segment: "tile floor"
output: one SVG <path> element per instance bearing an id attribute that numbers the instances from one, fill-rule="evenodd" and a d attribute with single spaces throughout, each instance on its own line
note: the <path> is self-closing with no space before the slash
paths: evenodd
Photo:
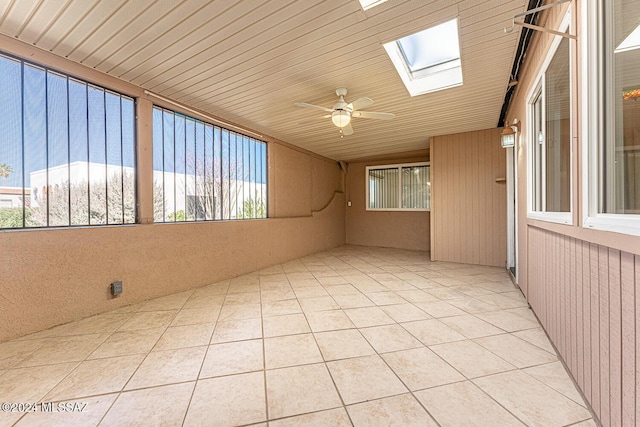
<path id="1" fill-rule="evenodd" d="M 78 403 L 83 412 L 58 412 L 0 413 L 0 425 L 85 426 L 215 426 L 238 425 L 282 426 L 303 425 L 332 426 L 475 426 L 525 425 L 538 426 L 595 426 L 594 421 L 520 292 L 514 288 L 503 269 L 450 263 L 430 263 L 423 252 L 344 246 L 198 289 L 167 296 L 47 330 L 0 344 L 0 396 L 4 402 L 57 402 Z"/>

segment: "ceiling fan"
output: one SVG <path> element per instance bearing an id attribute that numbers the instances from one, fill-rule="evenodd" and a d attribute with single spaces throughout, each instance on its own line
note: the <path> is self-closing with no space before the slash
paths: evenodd
<path id="1" fill-rule="evenodd" d="M 351 103 L 347 103 L 344 98 L 347 94 L 347 88 L 337 88 L 336 93 L 340 100 L 330 108 L 328 108 L 307 103 L 301 102 L 294 105 L 301 107 L 318 109 L 332 114 L 323 116 L 323 118 L 331 118 L 334 125 L 338 127 L 343 135 L 350 135 L 354 133 L 351 124 L 351 118 L 365 118 L 387 120 L 393 119 L 395 115 L 391 113 L 387 113 L 364 111 L 358 111 L 362 108 L 366 108 L 374 102 L 369 98 L 363 97 L 356 100 Z"/>

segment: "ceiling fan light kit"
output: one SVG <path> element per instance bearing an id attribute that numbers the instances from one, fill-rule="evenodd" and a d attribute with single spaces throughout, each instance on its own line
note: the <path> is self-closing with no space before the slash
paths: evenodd
<path id="1" fill-rule="evenodd" d="M 323 118 L 331 117 L 333 124 L 339 128 L 341 135 L 349 135 L 353 134 L 353 129 L 351 126 L 351 121 L 352 117 L 376 119 L 388 120 L 393 119 L 396 115 L 389 113 L 372 112 L 362 111 L 357 111 L 374 103 L 370 98 L 360 98 L 351 103 L 347 103 L 344 99 L 347 93 L 347 88 L 337 88 L 336 93 L 340 100 L 330 108 L 324 107 L 302 102 L 294 104 L 299 107 L 319 109 L 331 113 L 330 116 L 323 116 Z"/>

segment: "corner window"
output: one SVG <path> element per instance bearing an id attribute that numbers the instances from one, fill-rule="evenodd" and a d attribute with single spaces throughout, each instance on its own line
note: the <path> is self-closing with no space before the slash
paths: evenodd
<path id="1" fill-rule="evenodd" d="M 584 60 L 585 75 L 583 88 L 584 94 L 583 109 L 585 116 L 583 132 L 588 148 L 585 154 L 585 165 L 584 180 L 588 183 L 585 207 L 586 216 L 584 222 L 587 227 L 619 232 L 629 234 L 640 235 L 640 73 L 640 3 L 619 0 L 589 2 L 581 19 L 589 36 L 583 40 L 582 49 L 589 53 Z"/>
<path id="2" fill-rule="evenodd" d="M 367 191 L 367 210 L 418 211 L 425 211 L 430 209 L 430 168 L 429 163 L 417 163 L 413 164 L 391 165 L 366 167 Z"/>
<path id="3" fill-rule="evenodd" d="M 529 99 L 529 159 L 529 217 L 564 223 L 571 223 L 571 82 L 570 47 L 568 38 L 557 37 L 533 92 Z"/>
<path id="4" fill-rule="evenodd" d="M 232 131 L 154 105 L 153 112 L 154 222 L 173 222 L 267 218 L 267 148 L 266 143 Z"/>
<path id="5" fill-rule="evenodd" d="M 52 227 L 83 225 L 127 224 L 135 222 L 135 103 L 131 98 L 32 63 L 0 54 L 0 136 L 0 224 L 0 228 Z"/>

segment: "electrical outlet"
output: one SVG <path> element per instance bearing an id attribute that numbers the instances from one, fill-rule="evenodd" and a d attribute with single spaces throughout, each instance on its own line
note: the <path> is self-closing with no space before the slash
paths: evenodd
<path id="1" fill-rule="evenodd" d="M 111 292 L 113 296 L 116 296 L 122 293 L 123 292 L 122 281 L 116 281 L 112 283 L 111 284 Z"/>

